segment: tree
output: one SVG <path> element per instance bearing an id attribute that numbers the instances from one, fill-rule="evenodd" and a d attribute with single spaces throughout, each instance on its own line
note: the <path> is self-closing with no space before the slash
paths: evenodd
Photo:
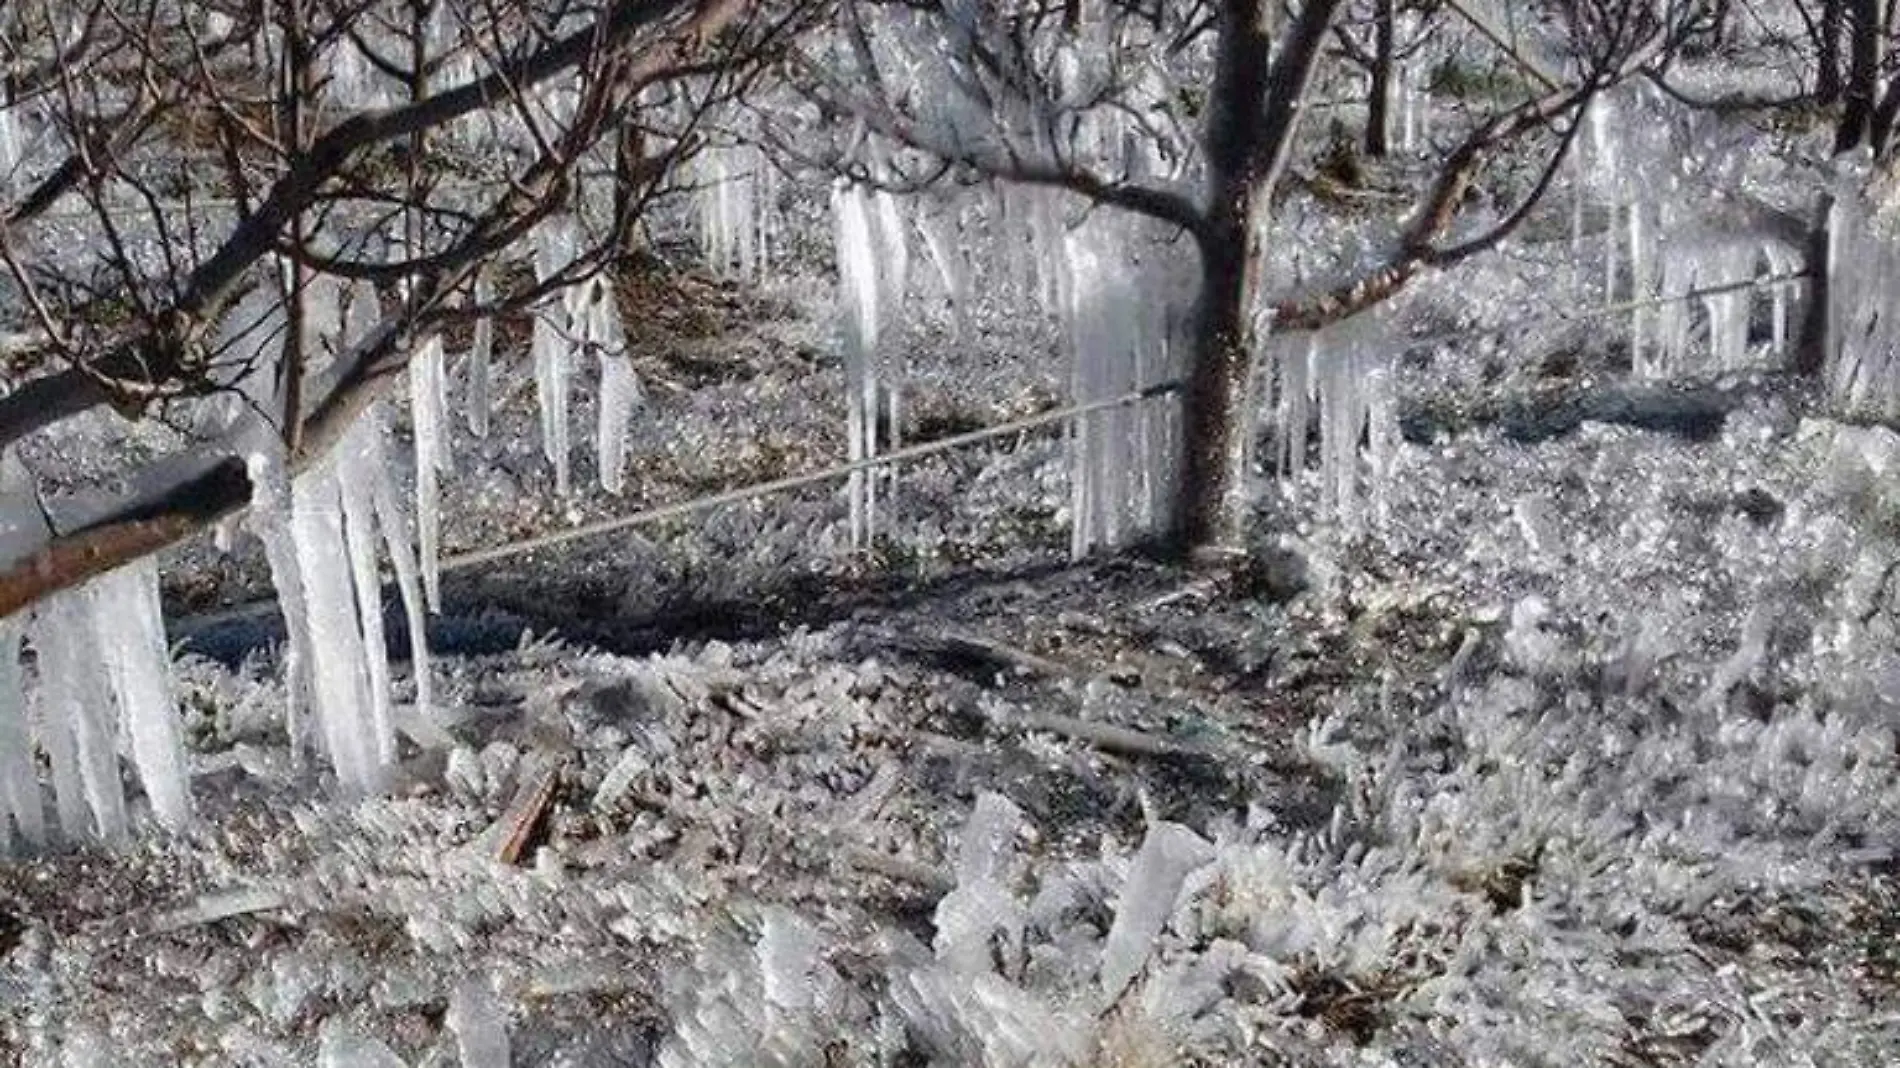
<path id="1" fill-rule="evenodd" d="M 1469 120 L 1456 141 L 1443 146 L 1409 216 L 1398 221 L 1384 261 L 1318 293 L 1263 293 L 1263 223 L 1271 217 L 1297 149 L 1304 100 L 1329 61 L 1325 42 L 1347 6 L 1340 0 L 1310 0 L 1285 7 L 1260 0 L 1217 0 L 1182 6 L 1111 0 L 1080 19 L 1058 18 L 1038 3 L 913 7 L 854 0 L 843 5 L 855 70 L 833 72 L 813 59 L 802 67 L 812 91 L 834 110 L 855 116 L 876 138 L 858 153 L 908 153 L 938 162 L 935 172 L 1060 189 L 1090 205 L 1140 215 L 1188 236 L 1197 255 L 1198 296 L 1188 327 L 1181 503 L 1168 534 L 1184 551 L 1220 555 L 1239 549 L 1246 529 L 1245 485 L 1257 314 L 1275 331 L 1306 330 L 1344 319 L 1390 297 L 1422 272 L 1448 267 L 1497 246 L 1523 222 L 1554 179 L 1590 98 L 1645 68 L 1682 41 L 1698 6 L 1630 0 L 1578 0 L 1539 7 L 1543 37 L 1566 50 L 1560 78 L 1551 75 L 1463 5 L 1453 5 L 1532 74 L 1516 101 Z M 1092 115 L 1137 116 L 1130 123 L 1163 144 L 1156 155 L 1185 154 L 1192 160 L 1176 179 L 1140 173 L 1121 159 L 1089 153 L 1080 134 Z M 1488 222 L 1470 225 L 1466 203 L 1487 168 L 1534 148 L 1543 154 L 1535 176 L 1513 205 Z M 919 85 L 910 72 L 947 66 L 948 74 Z"/>
<path id="2" fill-rule="evenodd" d="M 0 570 L 0 616 L 173 542 L 250 502 L 245 458 L 274 436 L 293 470 L 318 459 L 404 368 L 423 335 L 527 305 L 602 268 L 620 245 L 602 232 L 555 277 L 506 285 L 485 302 L 471 300 L 476 274 L 511 256 L 540 222 L 574 202 L 587 162 L 612 131 L 652 121 L 641 102 L 691 84 L 701 107 L 728 94 L 808 13 L 798 4 L 771 13 L 753 0 L 595 0 L 551 5 L 529 0 L 453 6 L 441 0 L 94 1 L 81 10 L 47 0 L 7 11 L 8 120 L 29 109 L 66 153 L 54 167 L 34 167 L 4 209 L 0 254 L 35 338 L 28 377 L 0 400 L 0 447 L 105 405 L 129 418 L 191 419 L 209 398 L 235 399 L 242 412 L 211 435 L 125 474 L 126 492 L 47 516 L 43 546 Z M 368 283 L 396 299 L 361 344 L 322 354 L 305 325 L 315 288 Z M 280 359 L 262 360 L 259 338 L 220 336 L 237 298 L 263 284 L 281 286 L 290 323 Z M 621 162 L 620 224 L 694 141 L 684 137 L 634 139 L 653 155 Z M 76 257 L 47 246 L 34 232 L 57 213 L 76 213 L 100 245 Z"/>

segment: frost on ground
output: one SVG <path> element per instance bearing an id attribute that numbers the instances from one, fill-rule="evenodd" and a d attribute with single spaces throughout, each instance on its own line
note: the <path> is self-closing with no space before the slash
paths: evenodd
<path id="1" fill-rule="evenodd" d="M 1482 428 L 1395 450 L 1383 521 L 1344 541 L 1317 524 L 1315 475 L 1268 501 L 1307 561 L 1212 579 L 1131 558 L 1072 569 L 984 573 L 772 636 L 623 656 L 549 640 L 436 663 L 446 737 L 396 710 L 402 758 L 396 795 L 352 807 L 328 801 L 283 763 L 277 676 L 189 659 L 181 671 L 200 822 L 181 836 L 143 836 L 120 853 L 55 856 L 0 868 L 0 1047 L 25 1064 L 1112 1065 L 1191 1064 L 1882 1064 L 1900 1047 L 1900 780 L 1893 727 L 1900 700 L 1899 437 L 1800 416 L 1800 401 L 1765 394 L 1704 442 L 1598 423 L 1531 445 Z M 983 461 L 1024 487 L 1061 456 L 1031 446 Z"/>

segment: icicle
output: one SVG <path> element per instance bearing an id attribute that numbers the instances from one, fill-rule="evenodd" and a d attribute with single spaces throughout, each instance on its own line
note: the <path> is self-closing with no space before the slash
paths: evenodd
<path id="1" fill-rule="evenodd" d="M 627 434 L 634 413 L 644 401 L 644 396 L 625 350 L 625 340 L 615 300 L 610 288 L 597 282 L 589 311 L 588 343 L 596 349 L 600 363 L 600 381 L 596 443 L 598 474 L 601 488 L 616 495 L 623 489 Z"/>
<path id="2" fill-rule="evenodd" d="M 1367 455 L 1374 523 L 1381 528 L 1388 523 L 1390 512 L 1388 488 L 1395 479 L 1402 438 L 1399 423 L 1392 371 L 1385 361 L 1367 371 Z"/>
<path id="3" fill-rule="evenodd" d="M 532 348 L 544 451 L 555 472 L 556 493 L 565 497 L 570 487 L 570 377 L 577 325 L 567 312 L 573 298 L 565 297 L 546 302 L 535 317 Z M 572 219 L 557 217 L 545 222 L 537 233 L 536 270 L 538 280 L 546 282 L 558 276 L 576 257 L 578 240 Z"/>
<path id="4" fill-rule="evenodd" d="M 1308 334 L 1304 339 L 1278 343 L 1273 347 L 1279 358 L 1280 387 L 1279 416 L 1280 435 L 1279 468 L 1283 477 L 1296 474 L 1305 469 L 1311 416 L 1310 404 L 1313 393 L 1313 367 L 1318 359 L 1318 334 Z"/>
<path id="5" fill-rule="evenodd" d="M 11 619 L 0 620 L 0 855 L 9 855 L 12 850 L 9 843 L 16 840 L 30 850 L 36 850 L 46 845 L 46 831 L 40 789 L 26 713 L 20 666 L 20 634 L 18 625 Z"/>
<path id="6" fill-rule="evenodd" d="M 378 760 L 391 765 L 395 759 L 390 677 L 377 558 L 374 493 L 363 467 L 368 457 L 361 435 L 378 432 L 363 418 L 339 447 L 338 476 L 345 538 L 364 650 L 364 662 L 370 701 L 368 707 L 373 737 L 391 744 L 379 747 Z"/>
<path id="7" fill-rule="evenodd" d="M 1722 372 L 1734 372 L 1746 365 L 1749 294 L 1745 289 L 1711 294 L 1703 297 L 1703 305 L 1710 324 L 1710 347 L 1714 368 Z"/>
<path id="8" fill-rule="evenodd" d="M 486 438 L 489 431 L 492 407 L 491 390 L 491 366 L 494 326 L 491 318 L 484 313 L 476 319 L 473 328 L 473 338 L 467 361 L 468 375 L 465 399 L 467 424 L 471 433 L 479 438 Z M 492 273 L 484 268 L 477 273 L 473 288 L 473 300 L 478 307 L 486 307 L 494 302 Z"/>
<path id="9" fill-rule="evenodd" d="M 192 818 L 189 780 L 176 705 L 172 693 L 170 659 L 165 640 L 156 569 L 148 559 L 113 571 L 88 583 L 98 649 L 103 651 L 109 681 L 139 779 L 158 823 L 169 830 L 181 830 Z"/>
<path id="10" fill-rule="evenodd" d="M 439 612 L 439 498 L 438 475 L 451 471 L 447 450 L 443 346 L 440 337 L 432 335 L 421 343 L 410 362 L 409 371 L 414 441 L 418 543 L 423 584 L 430 612 Z"/>
<path id="11" fill-rule="evenodd" d="M 1645 246 L 1645 231 L 1642 204 L 1637 202 L 1630 204 L 1627 217 L 1629 249 L 1630 299 L 1633 303 L 1630 313 L 1630 337 L 1629 344 L 1632 370 L 1639 377 L 1650 377 L 1654 370 L 1646 363 L 1644 327 L 1647 312 L 1641 303 L 1651 296 L 1648 276 L 1649 264 Z"/>
<path id="12" fill-rule="evenodd" d="M 1776 281 L 1769 286 L 1771 301 L 1771 332 L 1773 355 L 1778 364 L 1784 362 L 1788 355 L 1788 314 L 1789 294 L 1794 283 L 1789 281 Z M 1763 250 L 1769 273 L 1772 277 L 1793 273 L 1798 262 L 1777 244 L 1769 243 Z"/>
<path id="13" fill-rule="evenodd" d="M 1398 148 L 1401 153 L 1409 153 L 1415 151 L 1417 130 L 1416 115 L 1416 93 L 1413 82 L 1415 78 L 1411 64 L 1400 62 L 1398 66 L 1396 81 L 1399 87 L 1399 126 Z"/>
<path id="14" fill-rule="evenodd" d="M 416 692 L 415 707 L 418 715 L 427 722 L 432 710 L 432 690 L 423 595 L 406 514 L 402 511 L 385 451 L 383 423 L 379 408 L 373 407 L 362 419 L 363 434 L 353 462 L 346 453 L 345 476 L 366 483 L 370 488 L 372 504 L 397 581 L 404 606 Z"/>
<path id="15" fill-rule="evenodd" d="M 1607 98 L 1599 96 L 1591 99 L 1586 112 L 1591 150 L 1593 185 L 1603 191 L 1606 200 L 1607 224 L 1604 233 L 1604 258 L 1605 266 L 1603 300 L 1614 300 L 1618 270 L 1617 248 L 1618 244 L 1617 212 L 1620 205 L 1620 174 L 1615 142 L 1612 135 L 1613 105 Z"/>
<path id="16" fill-rule="evenodd" d="M 89 589 L 82 587 L 53 595 L 36 606 L 32 643 L 38 655 L 36 692 L 41 739 L 50 756 L 61 830 L 70 839 L 90 838 L 107 843 L 123 842 L 129 830 L 109 702 L 98 671 L 96 629 L 93 623 Z"/>
<path id="17" fill-rule="evenodd" d="M 956 336 L 962 338 L 971 337 L 968 264 L 956 242 L 956 220 L 953 213 L 919 212 L 915 220 L 926 250 L 937 270 L 954 317 Z"/>
<path id="18" fill-rule="evenodd" d="M 876 454 L 876 369 L 874 361 L 879 335 L 881 312 L 877 257 L 865 191 L 857 185 L 839 184 L 833 196 L 847 399 L 848 459 L 855 464 Z M 874 524 L 871 474 L 856 470 L 849 477 L 850 525 L 853 548 L 861 549 L 869 544 Z"/>
<path id="19" fill-rule="evenodd" d="M 255 490 L 247 524 L 263 545 L 286 628 L 285 662 L 286 728 L 293 770 L 302 772 L 310 736 L 308 699 L 311 644 L 303 577 L 290 532 L 292 497 L 280 458 L 259 453 L 248 458 L 248 475 Z"/>
<path id="20" fill-rule="evenodd" d="M 1679 296 L 1697 289 L 1700 263 L 1687 248 L 1679 248 L 1666 257 L 1660 268 L 1659 294 L 1665 299 L 1655 309 L 1655 341 L 1656 359 L 1647 367 L 1633 365 L 1632 370 L 1638 377 L 1665 377 L 1674 373 L 1672 369 L 1686 366 L 1690 349 L 1690 306 Z"/>
<path id="21" fill-rule="evenodd" d="M 845 316 L 847 356 L 862 359 L 877 346 L 880 314 L 876 255 L 864 190 L 857 185 L 841 184 L 834 192 L 833 203 L 836 226 L 837 258 L 841 289 L 840 300 Z"/>
<path id="22" fill-rule="evenodd" d="M 544 454 L 554 467 L 556 495 L 566 496 L 569 491 L 569 407 L 568 382 L 570 363 L 568 341 L 561 328 L 548 318 L 556 313 L 551 306 L 541 310 L 535 321 L 532 346 L 535 378 Z"/>
<path id="23" fill-rule="evenodd" d="M 359 798 L 376 794 L 387 786 L 389 766 L 383 755 L 394 750 L 393 738 L 383 735 L 374 721 L 360 616 L 357 609 L 351 565 L 345 547 L 340 491 L 334 473 L 319 471 L 301 478 L 292 488 L 291 532 L 309 613 L 311 668 L 317 731 L 345 797 Z"/>
<path id="24" fill-rule="evenodd" d="M 23 157 L 17 107 L 0 107 L 0 195 L 10 200 L 17 190 L 19 183 L 17 172 Z"/>
<path id="25" fill-rule="evenodd" d="M 880 293 L 878 304 L 879 312 L 889 320 L 899 312 L 907 293 L 909 270 L 909 251 L 905 224 L 896 195 L 880 191 L 874 194 L 875 215 L 871 231 L 873 236 L 878 267 L 874 274 Z"/>
<path id="26" fill-rule="evenodd" d="M 1889 315 L 1890 295 L 1900 283 L 1900 242 L 1891 221 L 1877 216 L 1860 188 L 1866 182 L 1864 157 L 1845 168 L 1836 185 L 1828 222 L 1826 341 L 1829 386 L 1835 403 L 1851 414 L 1879 419 L 1900 418 L 1900 316 Z"/>

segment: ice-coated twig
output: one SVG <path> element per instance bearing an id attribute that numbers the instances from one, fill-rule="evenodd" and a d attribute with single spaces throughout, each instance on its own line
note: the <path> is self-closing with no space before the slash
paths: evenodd
<path id="1" fill-rule="evenodd" d="M 179 931 L 242 916 L 283 909 L 289 904 L 281 891 L 270 887 L 248 887 L 206 893 L 187 905 L 154 914 L 140 929 L 136 937 L 146 937 Z"/>
<path id="2" fill-rule="evenodd" d="M 1108 752 L 1127 756 L 1157 758 L 1212 758 L 1215 754 L 1205 747 L 1150 734 L 1131 728 L 1085 720 L 1061 714 L 1016 709 L 997 702 L 984 702 L 982 712 L 997 726 L 1010 730 L 1051 733 Z"/>
<path id="3" fill-rule="evenodd" d="M 563 761 L 553 754 L 543 752 L 523 761 L 521 779 L 512 802 L 488 834 L 492 836 L 494 858 L 504 864 L 512 865 L 520 863 L 531 841 L 545 819 L 552 804 Z"/>

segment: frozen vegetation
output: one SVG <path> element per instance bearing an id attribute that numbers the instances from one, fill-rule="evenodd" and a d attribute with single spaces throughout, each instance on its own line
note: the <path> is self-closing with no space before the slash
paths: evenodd
<path id="1" fill-rule="evenodd" d="M 316 461 L 301 459 L 259 413 L 285 407 L 286 375 L 318 387 L 387 330 L 377 287 L 317 276 L 298 320 L 259 282 L 216 326 L 249 369 L 169 423 L 86 416 L 34 437 L 0 460 L 1 544 L 17 559 L 90 505 L 122 457 L 228 441 L 256 495 L 197 539 L 53 594 L 0 624 L 0 1061 L 30 1065 L 590 1066 L 1881 1065 L 1900 1059 L 1900 325 L 1900 235 L 1863 157 L 1810 166 L 1816 133 L 1690 108 L 1640 83 L 1592 98 L 1525 227 L 1497 249 L 1316 329 L 1286 327 L 1274 296 L 1359 276 L 1387 253 L 1356 204 L 1420 173 L 1434 134 L 1470 103 L 1444 83 L 1448 52 L 1409 54 L 1396 70 L 1395 152 L 1346 196 L 1326 184 L 1327 130 L 1302 140 L 1288 192 L 1262 213 L 1245 445 L 1251 543 L 1219 569 L 1180 566 L 1143 551 L 1178 508 L 1197 279 L 1177 227 L 1079 202 L 1047 181 L 914 184 L 895 155 L 822 176 L 785 170 L 746 115 L 713 132 L 654 208 L 634 263 L 586 268 L 614 190 L 591 180 L 460 295 L 489 311 L 460 328 L 401 338 L 401 386 L 360 407 Z M 879 42 L 934 135 L 1018 162 L 1060 157 L 1034 115 L 972 115 L 955 58 L 983 42 L 969 5 L 948 5 L 950 32 L 900 13 Z M 1170 189 L 1192 177 L 1163 116 L 1162 66 L 1125 87 L 1150 113 L 1093 108 L 1086 40 L 1045 57 L 1073 144 Z M 323 91 L 337 108 L 389 107 L 403 89 L 354 45 L 325 53 Z M 561 84 L 532 97 L 553 128 L 572 123 L 581 90 Z M 13 173 L 27 134 L 0 107 L 0 172 Z M 774 491 L 667 513 L 669 503 L 779 481 Z M 517 278 L 547 287 L 524 308 L 494 304 Z M 943 452 L 930 445 L 995 425 L 1011 430 Z M 1820 244 L 1790 218 L 1825 202 Z M 1795 367 L 1811 319 L 1818 367 Z"/>

